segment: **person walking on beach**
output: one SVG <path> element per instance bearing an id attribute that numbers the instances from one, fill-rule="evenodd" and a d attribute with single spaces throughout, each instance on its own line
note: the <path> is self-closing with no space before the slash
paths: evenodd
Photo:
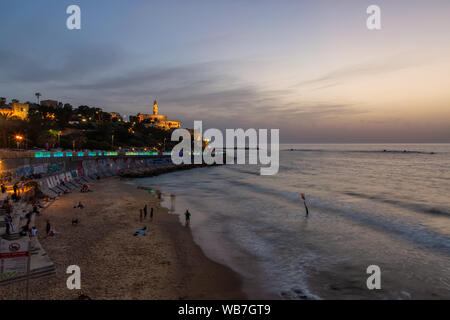
<path id="1" fill-rule="evenodd" d="M 153 206 L 150 211 L 150 219 L 153 220 L 154 210 Z"/>
<path id="2" fill-rule="evenodd" d="M 143 220 L 143 209 L 140 209 L 140 222 L 144 221 Z"/>
<path id="3" fill-rule="evenodd" d="M 33 212 L 30 212 L 26 214 L 25 217 L 27 220 L 26 226 L 27 225 L 29 225 L 30 224 Z"/>
<path id="4" fill-rule="evenodd" d="M 38 209 L 37 205 L 33 205 L 33 209 L 32 213 L 35 213 L 37 215 L 41 214 L 40 213 Z"/>
<path id="5" fill-rule="evenodd" d="M 147 207 L 147 203 L 144 207 L 144 219 L 148 218 L 147 217 L 147 210 L 148 212 Z"/>
<path id="6" fill-rule="evenodd" d="M 186 210 L 185 215 L 185 225 L 188 226 L 190 225 L 190 219 L 191 215 L 189 211 L 190 210 Z"/>
<path id="7" fill-rule="evenodd" d="M 11 232 L 11 229 L 13 229 L 12 226 L 12 219 L 10 215 L 8 213 L 5 218 L 6 226 L 6 233 L 8 236 Z"/>
<path id="8" fill-rule="evenodd" d="M 46 228 L 46 232 L 47 236 L 50 234 L 51 228 L 50 220 L 47 220 Z"/>

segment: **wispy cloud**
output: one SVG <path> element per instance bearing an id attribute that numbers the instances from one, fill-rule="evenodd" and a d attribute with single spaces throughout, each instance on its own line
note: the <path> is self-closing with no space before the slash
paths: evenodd
<path id="1" fill-rule="evenodd" d="M 81 47 L 74 47 L 62 49 L 55 57 L 51 53 L 44 58 L 36 59 L 32 53 L 26 54 L 19 51 L 11 51 L 0 49 L 0 69 L 2 72 L 2 78 L 10 81 L 15 81 L 23 83 L 37 83 L 44 84 L 48 82 L 70 83 L 81 79 L 93 74 L 98 74 L 124 61 L 125 57 L 122 51 L 115 47 L 109 46 L 85 46 Z"/>
<path id="2" fill-rule="evenodd" d="M 118 111 L 128 112 L 132 107 L 135 111 L 144 112 L 150 109 L 151 101 L 155 98 L 161 100 L 165 111 L 179 117 L 193 119 L 194 115 L 203 119 L 219 123 L 223 126 L 237 123 L 242 126 L 248 126 L 258 124 L 266 126 L 270 124 L 294 123 L 296 116 L 311 119 L 327 118 L 354 111 L 353 106 L 333 103 L 315 103 L 292 100 L 293 90 L 277 90 L 246 82 L 228 73 L 230 67 L 240 63 L 237 61 L 212 61 L 202 63 L 173 66 L 166 66 L 148 67 L 138 70 L 131 70 L 118 76 L 109 76 L 86 83 L 77 83 L 64 87 L 67 91 L 77 95 L 88 96 L 91 92 L 107 98 L 106 104 L 117 106 Z"/>
<path id="3" fill-rule="evenodd" d="M 322 89 L 342 83 L 351 79 L 359 77 L 372 76 L 397 71 L 419 66 L 429 62 L 424 58 L 419 58 L 406 54 L 402 54 L 376 60 L 372 60 L 339 68 L 315 78 L 302 81 L 294 85 L 293 87 L 299 87 L 320 85 L 315 90 Z"/>

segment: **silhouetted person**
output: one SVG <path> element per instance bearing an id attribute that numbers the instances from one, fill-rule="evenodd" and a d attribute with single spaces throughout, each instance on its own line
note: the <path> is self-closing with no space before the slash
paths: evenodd
<path id="1" fill-rule="evenodd" d="M 144 219 L 146 219 L 147 215 L 147 210 L 148 212 L 147 207 L 147 203 L 144 207 Z"/>
<path id="2" fill-rule="evenodd" d="M 191 215 L 189 211 L 190 210 L 186 210 L 185 215 L 185 223 L 187 227 L 190 223 L 190 219 Z"/>
<path id="3" fill-rule="evenodd" d="M 5 218 L 6 228 L 6 234 L 9 235 L 10 233 L 10 231 L 11 227 L 10 222 L 8 217 Z"/>
<path id="4" fill-rule="evenodd" d="M 47 237 L 50 233 L 51 229 L 51 225 L 49 220 L 47 220 L 46 229 L 46 231 Z"/>

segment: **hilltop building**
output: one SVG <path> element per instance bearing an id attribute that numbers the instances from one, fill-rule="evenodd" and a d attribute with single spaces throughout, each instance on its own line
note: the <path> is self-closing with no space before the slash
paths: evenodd
<path id="1" fill-rule="evenodd" d="M 153 106 L 153 114 L 138 114 L 132 119 L 136 122 L 140 122 L 144 123 L 148 127 L 154 127 L 159 128 L 165 130 L 169 130 L 182 127 L 180 121 L 167 120 L 167 116 L 158 114 L 158 104 L 155 99 Z M 130 119 L 131 121 L 131 116 Z"/>
<path id="2" fill-rule="evenodd" d="M 111 119 L 114 123 L 114 121 L 122 122 L 123 120 L 122 116 L 118 113 L 116 112 L 112 112 L 110 113 Z"/>
<path id="3" fill-rule="evenodd" d="M 24 120 L 28 118 L 29 106 L 28 104 L 24 104 L 20 103 L 16 100 L 13 100 L 16 102 L 12 102 L 9 106 L 0 106 L 0 114 L 9 118 L 14 118 L 12 117 L 18 118 Z"/>
<path id="4" fill-rule="evenodd" d="M 57 108 L 61 106 L 63 104 L 55 100 L 44 100 L 42 101 L 41 101 L 40 105 L 46 107 L 50 107 Z"/>

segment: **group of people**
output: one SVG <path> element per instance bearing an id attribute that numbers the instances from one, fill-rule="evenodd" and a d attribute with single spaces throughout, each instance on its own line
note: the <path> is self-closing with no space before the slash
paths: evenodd
<path id="1" fill-rule="evenodd" d="M 13 210 L 13 208 L 9 200 L 4 200 L 2 205 L 0 208 L 5 211 L 4 221 L 6 228 L 6 233 L 9 234 L 12 232 L 10 231 L 14 231 L 14 227 L 13 220 L 11 215 Z"/>
<path id="2" fill-rule="evenodd" d="M 25 225 L 20 228 L 20 235 L 23 236 L 29 235 L 32 236 L 36 236 L 37 230 L 35 226 L 30 228 L 30 226 L 33 214 L 39 215 L 40 213 L 38 209 L 40 205 L 37 202 L 33 204 L 32 210 L 27 213 L 24 217 L 26 221 Z M 15 227 L 12 216 L 13 208 L 9 201 L 10 200 L 5 200 L 0 208 L 5 210 L 5 214 L 4 221 L 6 228 L 6 234 L 10 235 L 11 232 L 15 232 Z M 22 216 L 20 219 L 22 220 Z"/>
<path id="3" fill-rule="evenodd" d="M 80 200 L 76 206 L 74 206 L 74 209 L 79 209 L 77 208 L 81 209 L 84 209 L 84 206 Z"/>
<path id="4" fill-rule="evenodd" d="M 11 197 L 11 199 L 15 201 L 19 201 L 23 196 L 25 192 L 25 185 L 24 181 L 22 181 L 15 183 L 13 186 L 13 193 Z"/>
<path id="5" fill-rule="evenodd" d="M 138 210 L 140 211 L 139 216 L 140 222 L 144 222 L 142 221 L 147 218 L 148 212 L 148 208 L 147 204 L 146 204 L 143 209 Z M 188 209 L 187 211 L 186 209 L 185 216 L 185 225 L 188 226 L 189 226 L 190 222 L 191 214 Z M 153 220 L 154 214 L 154 210 L 153 206 L 150 210 L 150 219 Z"/>
<path id="6" fill-rule="evenodd" d="M 140 209 L 140 213 L 139 218 L 140 218 L 140 222 L 144 222 L 142 221 L 147 218 L 148 212 L 148 208 L 147 204 L 146 204 L 143 209 Z M 150 219 L 153 220 L 154 213 L 154 209 L 153 206 L 150 210 Z"/>
<path id="7" fill-rule="evenodd" d="M 10 214 L 8 213 L 6 213 L 4 219 L 5 224 L 6 228 L 6 233 L 7 235 L 11 234 L 11 231 L 14 231 L 14 227 L 13 220 Z"/>
<path id="8" fill-rule="evenodd" d="M 81 191 L 81 193 L 93 192 L 92 191 L 90 188 L 90 185 L 86 184 L 83 184 L 83 185 L 80 191 Z"/>

